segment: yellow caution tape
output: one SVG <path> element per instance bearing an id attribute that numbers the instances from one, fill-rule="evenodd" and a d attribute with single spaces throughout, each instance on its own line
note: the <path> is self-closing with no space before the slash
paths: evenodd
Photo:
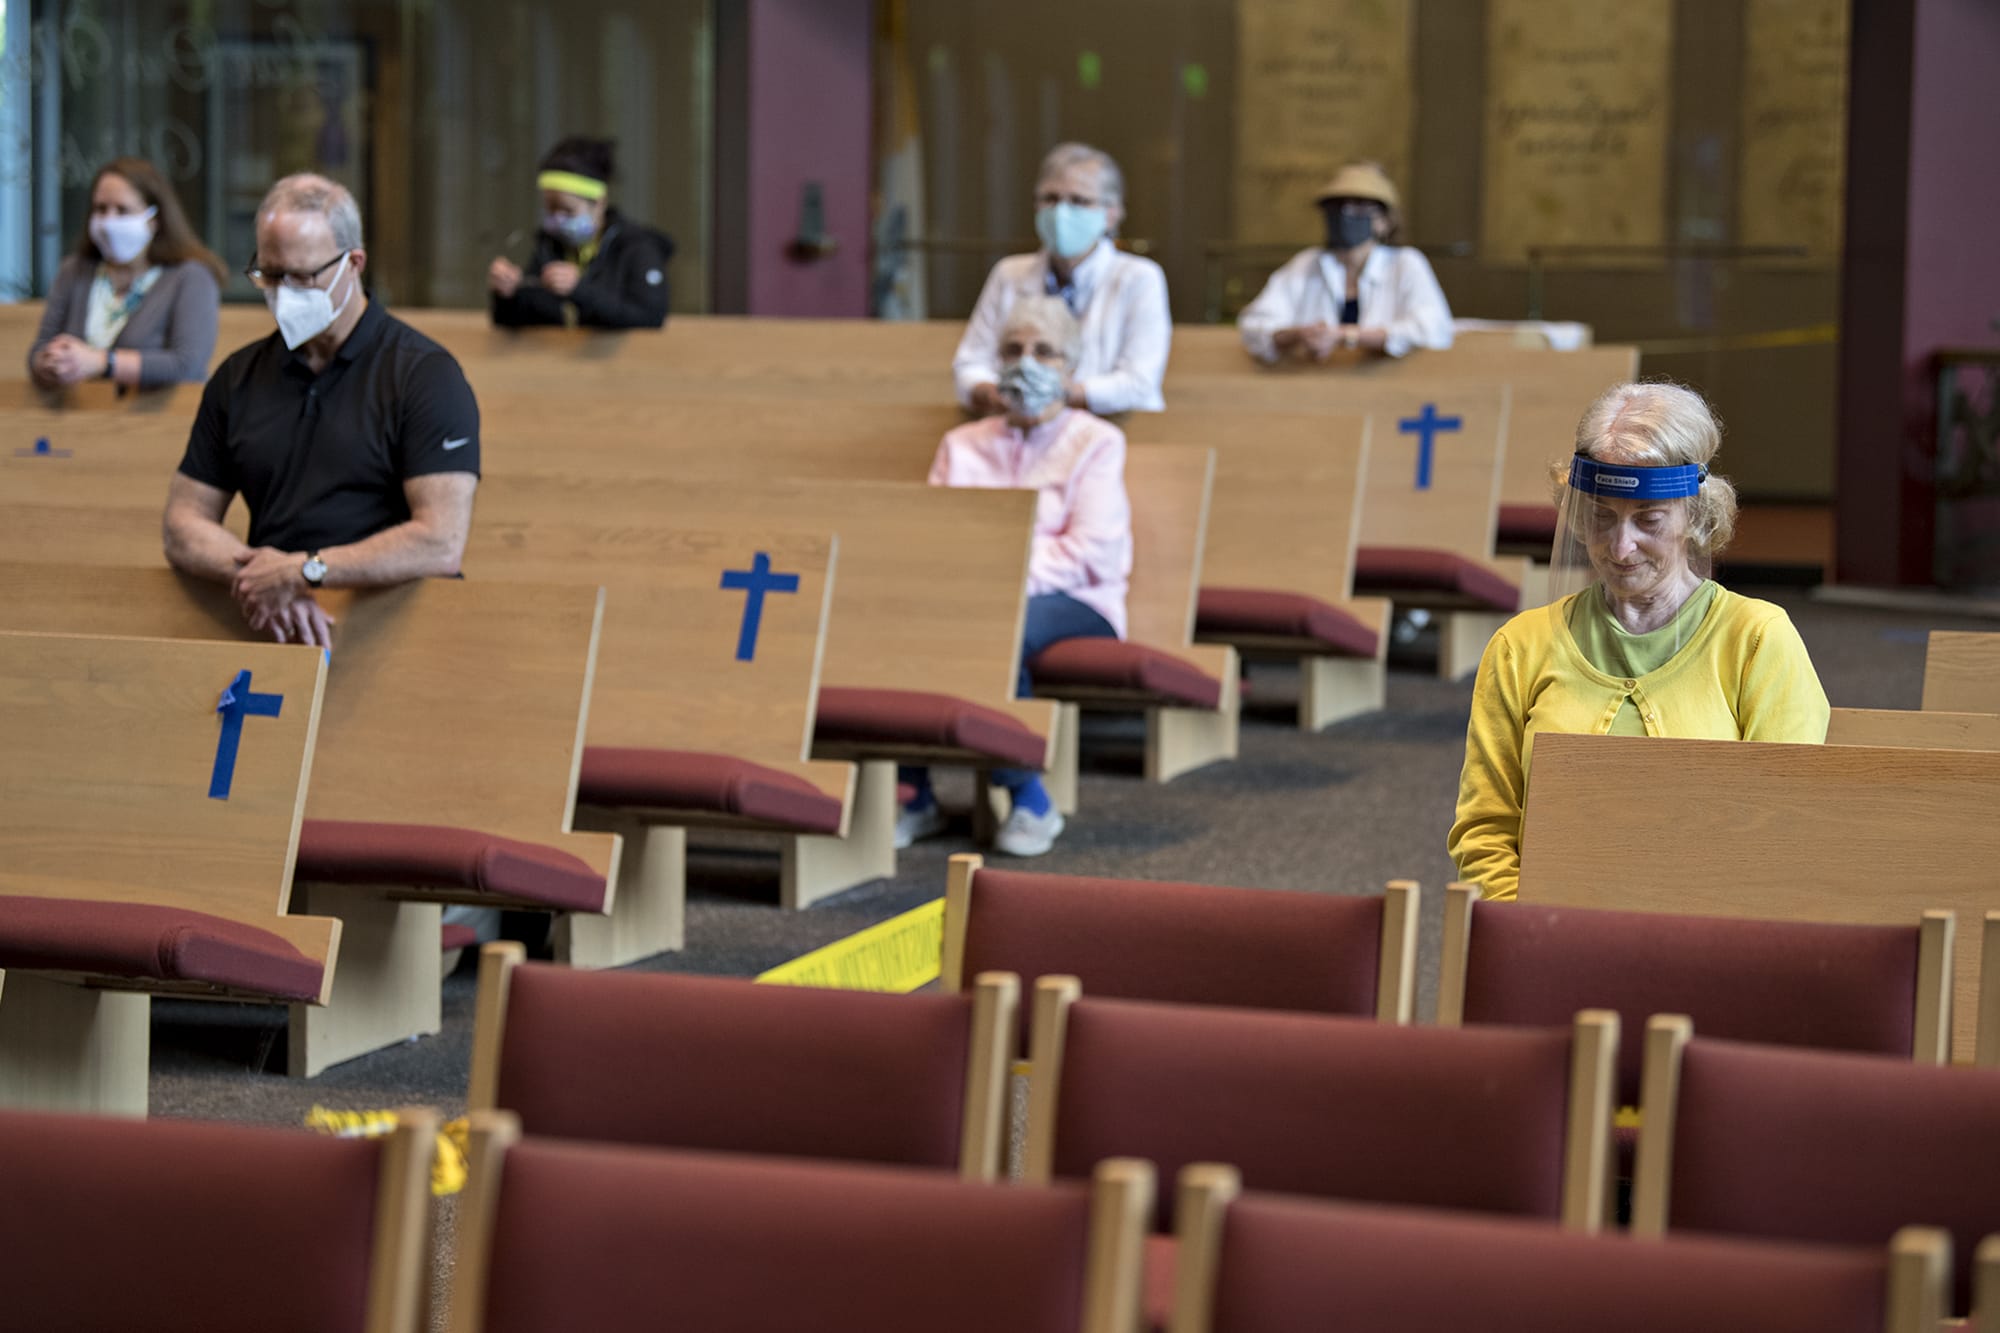
<path id="1" fill-rule="evenodd" d="M 440 1125 L 431 1172 L 431 1189 L 434 1196 L 441 1197 L 457 1193 L 463 1188 L 467 1174 L 468 1119 L 461 1117 Z M 398 1122 L 393 1110 L 340 1111 L 315 1104 L 304 1120 L 308 1129 L 331 1136 L 345 1138 L 386 1136 L 394 1130 Z"/>
<path id="2" fill-rule="evenodd" d="M 771 969 L 755 978 L 760 983 L 902 993 L 913 991 L 939 977 L 941 969 L 943 904 L 941 898 Z"/>

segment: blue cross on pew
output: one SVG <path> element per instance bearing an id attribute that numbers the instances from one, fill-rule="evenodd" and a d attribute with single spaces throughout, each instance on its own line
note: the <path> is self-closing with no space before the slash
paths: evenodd
<path id="1" fill-rule="evenodd" d="M 72 450 L 53 448 L 48 437 L 39 437 L 32 448 L 19 448 L 14 451 L 15 457 L 51 457 L 66 458 L 72 455 Z"/>
<path id="2" fill-rule="evenodd" d="M 1456 416 L 1438 417 L 1435 403 L 1426 402 L 1419 417 L 1398 419 L 1398 433 L 1416 434 L 1420 437 L 1415 489 L 1422 490 L 1431 488 L 1435 436 L 1440 433 L 1461 431 L 1463 418 Z"/>
<path id="3" fill-rule="evenodd" d="M 244 717 L 249 716 L 276 717 L 280 715 L 283 697 L 279 694 L 258 694 L 251 691 L 252 672 L 245 669 L 240 671 L 222 694 L 216 709 L 222 720 L 209 791 L 210 799 L 225 800 L 229 799 Z"/>
<path id="4" fill-rule="evenodd" d="M 772 592 L 790 594 L 798 592 L 800 577 L 795 573 L 773 573 L 768 553 L 756 552 L 750 570 L 726 570 L 722 573 L 721 590 L 742 590 L 747 593 L 735 656 L 736 661 L 753 661 L 759 631 L 765 595 Z"/>

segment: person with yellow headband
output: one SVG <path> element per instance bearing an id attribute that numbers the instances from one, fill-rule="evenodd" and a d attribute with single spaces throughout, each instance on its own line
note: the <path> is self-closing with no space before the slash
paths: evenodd
<path id="1" fill-rule="evenodd" d="M 542 194 L 544 217 L 532 258 L 525 267 L 497 256 L 488 268 L 493 323 L 507 327 L 546 325 L 604 328 L 660 328 L 666 320 L 669 293 L 666 268 L 675 248 L 670 237 L 621 215 L 610 202 L 614 144 L 607 140 L 571 137 L 557 144 L 542 161 L 537 181 Z"/>

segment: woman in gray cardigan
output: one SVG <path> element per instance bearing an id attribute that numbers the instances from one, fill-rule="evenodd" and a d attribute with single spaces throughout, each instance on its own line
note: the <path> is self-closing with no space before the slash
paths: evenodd
<path id="1" fill-rule="evenodd" d="M 60 388 L 93 378 L 108 378 L 127 388 L 153 388 L 181 381 L 205 381 L 217 334 L 222 263 L 194 234 L 169 183 L 149 161 L 122 157 L 101 168 L 92 184 L 90 220 L 73 253 L 58 269 L 28 361 L 31 377 L 44 388 Z"/>

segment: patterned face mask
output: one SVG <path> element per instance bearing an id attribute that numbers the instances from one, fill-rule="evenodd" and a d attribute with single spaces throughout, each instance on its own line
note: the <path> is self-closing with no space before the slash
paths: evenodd
<path id="1" fill-rule="evenodd" d="M 1039 417 L 1052 405 L 1063 400 L 1066 387 L 1065 377 L 1060 371 L 1031 357 L 1024 357 L 1004 365 L 997 386 L 999 394 L 1012 410 L 1029 417 Z"/>

